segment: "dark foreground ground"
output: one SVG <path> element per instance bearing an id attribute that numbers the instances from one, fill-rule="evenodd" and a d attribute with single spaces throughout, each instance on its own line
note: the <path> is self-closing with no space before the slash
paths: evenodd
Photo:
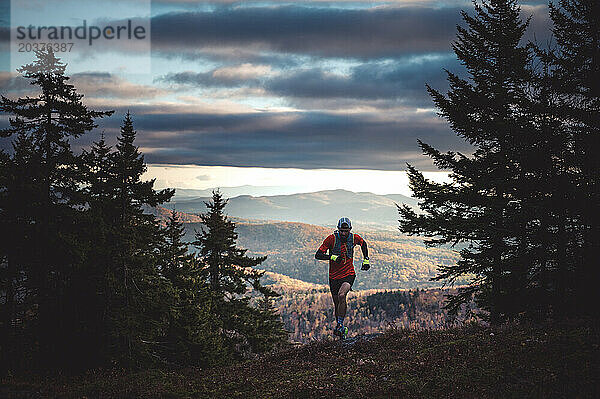
<path id="1" fill-rule="evenodd" d="M 2 379 L 0 397 L 15 398 L 59 397 L 64 398 L 160 398 L 213 397 L 288 398 L 340 397 L 357 398 L 367 397 L 436 398 L 600 398 L 600 328 L 596 325 L 578 322 L 569 324 L 536 326 L 515 325 L 494 329 L 474 326 L 442 331 L 421 331 L 391 330 L 382 335 L 356 337 L 347 343 L 331 340 L 325 340 L 265 356 L 234 366 L 206 370 L 190 369 L 175 371 L 148 370 L 129 374 L 117 371 L 97 371 L 75 377 L 26 377 Z"/>

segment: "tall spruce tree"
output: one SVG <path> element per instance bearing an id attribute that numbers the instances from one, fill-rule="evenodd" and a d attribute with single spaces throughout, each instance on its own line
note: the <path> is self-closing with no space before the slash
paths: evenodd
<path id="1" fill-rule="evenodd" d="M 521 158 L 521 172 L 515 196 L 518 200 L 521 213 L 517 215 L 522 223 L 519 227 L 524 239 L 521 246 L 523 263 L 527 271 L 526 296 L 515 296 L 516 300 L 527 305 L 528 316 L 538 318 L 546 318 L 557 299 L 559 269 L 564 269 L 567 262 L 565 258 L 565 232 L 562 214 L 557 198 L 561 198 L 565 190 L 563 174 L 564 166 L 565 137 L 554 109 L 555 94 L 551 84 L 548 54 L 533 45 L 537 61 L 532 65 L 540 65 L 534 69 L 530 93 L 529 121 L 530 129 L 527 140 L 522 141 L 526 151 Z"/>
<path id="2" fill-rule="evenodd" d="M 117 228 L 114 215 L 116 193 L 115 191 L 116 171 L 113 164 L 114 150 L 112 146 L 107 145 L 103 132 L 100 139 L 92 144 L 89 151 L 84 149 L 79 159 L 84 182 L 83 188 L 87 207 L 85 214 L 87 227 L 81 231 L 81 236 L 87 243 L 86 272 L 89 278 L 87 285 L 86 305 L 90 312 L 86 314 L 85 323 L 90 327 L 87 335 L 88 349 L 85 353 L 92 366 L 114 364 L 120 357 L 115 354 L 117 348 L 114 343 L 116 333 L 112 322 L 112 304 L 116 302 L 117 291 L 113 290 L 115 279 L 115 268 L 114 263 L 117 258 Z"/>
<path id="3" fill-rule="evenodd" d="M 419 140 L 420 149 L 441 169 L 450 170 L 452 182 L 440 184 L 428 180 L 415 168 L 408 164 L 410 185 L 424 213 L 418 214 L 407 206 L 400 207 L 400 230 L 406 233 L 429 236 L 428 245 L 462 244 L 461 258 L 456 265 L 442 266 L 437 279 L 452 283 L 460 276 L 472 276 L 472 284 L 449 297 L 448 308 L 455 310 L 474 295 L 480 304 L 488 312 L 491 323 L 497 323 L 518 313 L 526 305 L 521 301 L 526 294 L 528 267 L 525 259 L 526 237 L 523 232 L 526 212 L 521 201 L 523 168 L 527 145 L 533 138 L 529 135 L 527 86 L 531 78 L 530 63 L 530 51 L 520 43 L 529 21 L 521 21 L 519 8 L 514 0 L 491 0 L 475 4 L 475 16 L 462 12 L 466 27 L 458 27 L 457 41 L 452 45 L 455 53 L 468 72 L 468 79 L 464 79 L 448 71 L 449 91 L 446 96 L 427 85 L 441 116 L 447 119 L 452 129 L 474 147 L 472 157 L 456 152 L 443 153 Z"/>
<path id="4" fill-rule="evenodd" d="M 279 295 L 267 287 L 261 285 L 260 279 L 264 273 L 253 268 L 264 261 L 267 257 L 249 257 L 245 255 L 248 250 L 237 247 L 236 242 L 238 236 L 235 230 L 235 223 L 229 220 L 223 211 L 227 203 L 219 191 L 213 191 L 212 200 L 206 203 L 209 212 L 200 215 L 204 226 L 196 235 L 196 239 L 192 244 L 198 248 L 198 260 L 204 276 L 210 287 L 212 296 L 212 312 L 216 314 L 222 324 L 222 334 L 226 346 L 234 356 L 240 356 L 249 351 L 258 352 L 267 350 L 279 343 L 283 343 L 286 337 L 281 321 L 275 318 L 269 306 L 259 308 L 250 306 L 250 298 L 246 293 L 248 286 L 268 299 Z"/>
<path id="5" fill-rule="evenodd" d="M 161 262 L 160 267 L 162 274 L 173 284 L 175 303 L 171 310 L 169 316 L 169 325 L 163 340 L 165 344 L 162 356 L 170 363 L 182 365 L 208 366 L 226 362 L 229 354 L 224 346 L 223 338 L 220 333 L 222 324 L 216 315 L 211 312 L 213 300 L 208 283 L 201 277 L 201 270 L 195 257 L 188 252 L 188 245 L 183 241 L 184 233 L 183 223 L 179 219 L 177 213 L 173 210 L 163 230 L 165 239 L 161 251 Z"/>
<path id="6" fill-rule="evenodd" d="M 596 305 L 600 299 L 600 294 L 597 288 L 600 283 L 600 265 L 597 254 L 600 250 L 600 217 L 594 204 L 600 203 L 600 158 L 597 154 L 600 144 L 600 4 L 592 0 L 560 0 L 557 5 L 550 3 L 550 15 L 554 24 L 553 31 L 558 47 L 552 55 L 552 79 L 554 92 L 558 94 L 554 108 L 562 123 L 561 128 L 565 143 L 563 153 L 563 193 L 556 201 L 564 222 L 564 258 L 570 261 L 557 278 L 559 286 L 563 286 L 562 295 L 557 295 L 557 303 L 568 305 L 563 312 L 597 315 Z"/>
<path id="7" fill-rule="evenodd" d="M 127 367 L 133 367 L 161 360 L 162 344 L 160 340 L 168 326 L 169 313 L 177 300 L 171 281 L 161 274 L 161 252 L 166 240 L 160 227 L 153 215 L 143 212 L 148 207 L 152 207 L 168 200 L 173 194 L 172 190 L 153 190 L 154 180 L 142 181 L 141 177 L 146 169 L 144 158 L 135 144 L 136 134 L 129 112 L 125 117 L 115 147 L 108 146 L 103 135 L 98 141 L 93 143 L 89 151 L 83 151 L 79 161 L 84 181 L 83 185 L 87 228 L 80 233 L 87 241 L 86 271 L 90 279 L 88 283 L 88 308 L 97 311 L 85 316 L 85 323 L 92 327 L 87 337 L 91 349 L 87 352 L 97 365 L 117 364 Z"/>
<path id="8" fill-rule="evenodd" d="M 81 277 L 82 250 L 77 234 L 81 226 L 77 206 L 82 204 L 80 178 L 69 140 L 81 136 L 95 127 L 95 119 L 109 115 L 113 112 L 90 111 L 81 101 L 83 96 L 77 93 L 64 74 L 66 67 L 48 47 L 47 51 L 36 51 L 37 60 L 17 70 L 39 90 L 39 95 L 13 100 L 2 96 L 0 110 L 10 115 L 8 127 L 0 132 L 3 137 L 16 137 L 7 184 L 3 189 L 2 220 L 6 235 L 13 239 L 15 244 L 3 249 L 9 275 L 19 277 L 6 280 L 7 292 L 18 293 L 19 313 L 15 313 L 17 306 L 2 314 L 7 318 L 2 321 L 4 328 L 12 328 L 16 325 L 25 325 L 19 335 L 7 334 L 14 339 L 2 347 L 28 347 L 28 358 L 34 362 L 27 367 L 66 367 L 71 360 L 68 354 L 78 350 L 80 325 L 78 317 L 84 311 L 74 296 L 78 294 L 73 282 Z M 19 341 L 26 337 L 30 337 L 30 341 L 24 345 Z"/>
<path id="9" fill-rule="evenodd" d="M 169 189 L 157 191 L 153 189 L 154 180 L 142 181 L 141 177 L 146 170 L 144 158 L 135 144 L 136 133 L 131 116 L 126 113 L 115 151 L 110 154 L 112 171 L 108 183 L 111 196 L 110 207 L 106 212 L 113 249 L 113 258 L 107 273 L 108 291 L 112 297 L 107 303 L 114 355 L 121 357 L 120 361 L 130 367 L 136 366 L 152 360 L 156 351 L 157 338 L 163 335 L 166 326 L 169 310 L 173 300 L 171 284 L 161 275 L 159 268 L 160 257 L 158 253 L 163 238 L 158 223 L 153 215 L 144 212 L 144 206 L 152 207 L 169 200 L 175 192 Z"/>

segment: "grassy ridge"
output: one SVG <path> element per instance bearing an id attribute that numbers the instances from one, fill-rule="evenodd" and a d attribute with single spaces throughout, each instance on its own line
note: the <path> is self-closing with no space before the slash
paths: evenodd
<path id="1" fill-rule="evenodd" d="M 578 322 L 567 325 L 515 325 L 494 329 L 476 326 L 434 331 L 390 330 L 376 337 L 365 336 L 349 346 L 329 339 L 267 355 L 233 366 L 207 370 L 193 369 L 174 371 L 152 370 L 129 374 L 117 371 L 93 372 L 78 377 L 28 378 L 11 378 L 2 380 L 0 396 L 9 398 L 26 397 L 107 397 L 181 398 L 190 397 L 208 397 L 299 398 L 330 397 L 481 398 L 565 397 L 592 398 L 600 396 L 600 326 Z"/>

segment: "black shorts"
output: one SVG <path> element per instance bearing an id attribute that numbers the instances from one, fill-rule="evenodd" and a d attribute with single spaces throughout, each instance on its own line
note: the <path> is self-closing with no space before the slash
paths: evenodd
<path id="1" fill-rule="evenodd" d="M 353 274 L 345 277 L 341 279 L 329 279 L 330 290 L 332 294 L 337 295 L 341 286 L 344 282 L 348 282 L 352 288 L 356 276 Z"/>

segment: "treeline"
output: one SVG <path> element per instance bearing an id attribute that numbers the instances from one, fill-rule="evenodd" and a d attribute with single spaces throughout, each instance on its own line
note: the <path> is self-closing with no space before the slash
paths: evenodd
<path id="1" fill-rule="evenodd" d="M 266 259 L 245 256 L 246 250 L 237 247 L 235 226 L 223 213 L 226 202 L 217 191 L 208 204 L 208 212 L 199 217 L 205 227 L 196 233 L 193 243 L 197 253 L 190 255 L 185 241 L 182 223 L 173 212 L 166 224 L 160 225 L 154 215 L 143 212 L 145 207 L 154 207 L 172 198 L 173 190 L 153 190 L 154 181 L 140 180 L 146 169 L 143 156 L 135 144 L 136 135 L 131 115 L 125 115 L 115 147 L 109 146 L 103 137 L 77 156 L 71 149 L 71 141 L 96 127 L 95 120 L 113 113 L 88 110 L 64 73 L 66 66 L 50 50 L 37 53 L 37 59 L 19 70 L 39 91 L 39 96 L 13 100 L 2 96 L 0 110 L 9 116 L 10 127 L 1 131 L 1 136 L 12 138 L 12 153 L 0 152 L 0 222 L 3 234 L 0 243 L 0 366 L 3 372 L 75 370 L 104 366 L 132 368 L 144 366 L 209 365 L 228 362 L 251 353 L 263 352 L 286 341 L 286 334 L 271 302 L 276 293 L 260 284 L 262 273 L 252 268 Z M 261 297 L 256 306 L 251 305 L 248 286 Z"/>
<path id="2" fill-rule="evenodd" d="M 593 0 L 563 0 L 549 6 L 553 35 L 551 45 L 546 48 L 522 40 L 530 22 L 521 18 L 520 8 L 514 0 L 476 2 L 474 15 L 463 14 L 465 26 L 459 26 L 453 50 L 468 72 L 466 79 L 448 71 L 449 92 L 445 94 L 427 86 L 439 111 L 456 134 L 472 145 L 473 151 L 469 156 L 453 151 L 442 152 L 420 141 L 421 150 L 441 169 L 451 171 L 452 182 L 440 184 L 427 180 L 415 167 L 409 166 L 410 185 L 424 213 L 418 214 L 408 207 L 400 207 L 400 229 L 405 233 L 431 237 L 429 245 L 462 244 L 460 262 L 443 267 L 437 279 L 452 282 L 469 274 L 473 276 L 471 284 L 452 297 L 449 307 L 453 308 L 475 296 L 493 324 L 521 317 L 544 318 L 562 318 L 570 316 L 597 316 L 600 299 L 600 266 L 598 261 L 600 233 L 600 156 L 600 2 Z"/>
<path id="3" fill-rule="evenodd" d="M 425 329 L 440 329 L 470 321 L 479 309 L 472 303 L 461 306 L 456 316 L 450 316 L 444 307 L 446 295 L 456 294 L 457 289 L 417 289 L 415 290 L 394 290 L 384 291 L 376 290 L 354 291 L 349 294 L 347 314 L 344 323 L 349 329 L 349 336 L 365 334 L 381 333 L 390 328 Z M 286 330 L 290 331 L 290 339 L 295 342 L 305 343 L 331 336 L 336 323 L 333 311 L 333 301 L 328 289 L 317 289 L 289 294 L 285 293 L 275 301 L 285 325 Z"/>

